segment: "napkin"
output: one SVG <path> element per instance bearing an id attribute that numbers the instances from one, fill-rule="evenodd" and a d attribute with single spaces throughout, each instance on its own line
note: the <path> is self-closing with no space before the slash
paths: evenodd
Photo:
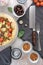
<path id="1" fill-rule="evenodd" d="M 11 47 L 9 47 L 0 52 L 0 65 L 10 65 L 11 61 Z"/>

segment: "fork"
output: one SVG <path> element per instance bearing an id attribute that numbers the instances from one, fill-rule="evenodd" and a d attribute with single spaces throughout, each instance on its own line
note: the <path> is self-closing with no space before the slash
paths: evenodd
<path id="1" fill-rule="evenodd" d="M 40 24 L 38 22 L 36 26 L 36 31 L 38 35 L 38 51 L 41 51 L 41 47 L 40 40 Z"/>

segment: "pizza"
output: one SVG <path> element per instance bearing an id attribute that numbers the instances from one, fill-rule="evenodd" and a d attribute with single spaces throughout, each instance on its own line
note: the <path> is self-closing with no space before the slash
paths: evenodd
<path id="1" fill-rule="evenodd" d="M 15 40 L 16 35 L 17 37 L 18 27 L 16 21 L 10 16 L 4 13 L 0 13 L 0 46 L 2 46 L 8 44 L 13 40 Z"/>

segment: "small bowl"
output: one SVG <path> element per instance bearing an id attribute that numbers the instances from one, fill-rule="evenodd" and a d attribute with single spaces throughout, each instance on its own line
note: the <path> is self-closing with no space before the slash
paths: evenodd
<path id="1" fill-rule="evenodd" d="M 32 51 L 29 56 L 29 59 L 31 63 L 37 63 L 38 62 L 40 57 L 38 53 L 36 51 Z M 30 57 L 30 55 L 33 53 L 37 54 L 38 57 L 36 61 L 35 59 L 34 62 Z"/>
<path id="2" fill-rule="evenodd" d="M 25 10 L 25 6 L 20 4 L 19 4 L 15 5 L 12 10 L 13 11 L 13 15 L 17 17 L 18 18 L 22 17 L 23 16 L 24 16 L 26 11 Z M 22 6 L 22 7 L 24 11 L 25 12 L 21 15 L 17 15 L 14 10 L 14 7 L 16 7 L 18 5 Z"/>
<path id="3" fill-rule="evenodd" d="M 32 48 L 32 44 L 28 41 L 24 41 L 22 45 L 22 50 L 24 53 L 28 53 L 31 52 Z M 30 46 L 30 49 L 26 51 L 23 49 L 23 45 L 26 43 L 27 45 L 27 42 Z"/>
<path id="4" fill-rule="evenodd" d="M 17 0 L 18 3 L 23 4 L 27 2 L 27 0 Z"/>
<path id="5" fill-rule="evenodd" d="M 22 52 L 19 48 L 15 48 L 13 49 L 12 50 L 11 55 L 13 59 L 17 60 L 18 59 L 22 56 Z"/>

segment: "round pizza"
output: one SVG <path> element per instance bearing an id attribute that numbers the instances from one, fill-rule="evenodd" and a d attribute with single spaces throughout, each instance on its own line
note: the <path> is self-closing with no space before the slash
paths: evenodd
<path id="1" fill-rule="evenodd" d="M 8 44 L 13 40 L 15 40 L 15 38 L 17 35 L 18 31 L 18 27 L 16 21 L 10 16 L 4 13 L 0 13 L 0 46 L 2 46 Z"/>

